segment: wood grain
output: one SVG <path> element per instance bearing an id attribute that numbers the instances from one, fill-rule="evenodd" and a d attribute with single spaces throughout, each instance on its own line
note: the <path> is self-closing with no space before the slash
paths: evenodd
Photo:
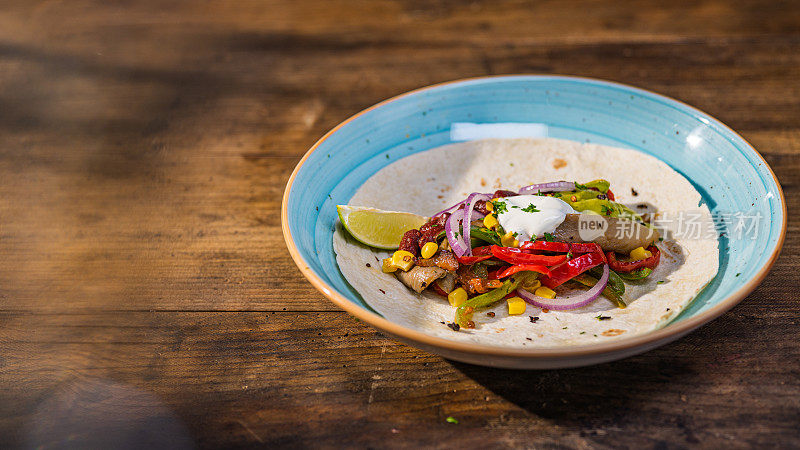
<path id="1" fill-rule="evenodd" d="M 782 360 L 763 359 L 759 348 L 776 344 L 769 335 L 797 327 L 796 318 L 775 314 L 758 318 L 759 308 L 745 305 L 677 343 L 629 360 L 582 369 L 532 372 L 488 369 L 444 360 L 397 344 L 341 313 L 158 313 L 49 315 L 8 313 L 0 316 L 14 346 L 4 354 L 7 376 L 31 382 L 39 389 L 0 395 L 3 427 L 22 426 L 29 416 L 19 412 L 33 410 L 34 421 L 68 411 L 41 410 L 41 390 L 48 393 L 47 399 L 66 397 L 92 415 L 99 409 L 123 412 L 128 405 L 111 399 L 95 399 L 98 390 L 112 383 L 155 393 L 205 445 L 245 444 L 260 439 L 264 444 L 311 446 L 349 442 L 361 446 L 381 446 L 385 444 L 452 446 L 452 442 L 479 446 L 488 441 L 513 446 L 560 444 L 571 447 L 676 446 L 727 442 L 740 446 L 757 446 L 772 443 L 799 444 L 796 425 L 800 388 L 797 369 L 784 361 L 800 358 L 797 346 L 781 346 Z M 448 416 L 458 417 L 458 427 L 443 421 Z M 731 427 L 735 423 L 747 423 L 747 427 Z"/>
<path id="2" fill-rule="evenodd" d="M 790 212 L 800 207 L 800 6 L 796 2 L 652 1 L 376 1 L 104 2 L 10 1 L 0 6 L 0 310 L 0 441 L 9 446 L 56 445 L 68 436 L 76 442 L 101 444 L 104 437 L 162 446 L 411 447 L 562 447 L 571 448 L 800 447 L 800 329 L 795 291 L 800 282 L 800 222 L 791 214 L 784 251 L 766 281 L 733 311 L 674 344 L 617 363 L 564 371 L 520 372 L 487 369 L 447 361 L 398 344 L 339 311 L 303 280 L 284 247 L 279 218 L 280 198 L 291 170 L 311 144 L 334 125 L 369 105 L 414 88 L 451 79 L 502 73 L 557 73 L 597 77 L 633 84 L 678 98 L 718 117 L 751 141 L 772 166 L 784 188 Z"/>

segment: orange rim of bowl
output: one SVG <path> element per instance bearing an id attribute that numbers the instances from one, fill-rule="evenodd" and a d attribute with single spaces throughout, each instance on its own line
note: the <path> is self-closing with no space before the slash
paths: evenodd
<path id="1" fill-rule="evenodd" d="M 717 318 L 740 302 L 762 282 L 778 258 L 784 242 L 787 224 L 787 210 L 782 188 L 772 169 L 760 153 L 738 133 L 714 117 L 686 103 L 655 92 L 621 83 L 586 77 L 546 74 L 507 74 L 466 78 L 439 83 L 409 91 L 382 101 L 359 112 L 342 122 L 322 136 L 305 154 L 297 164 L 286 185 L 281 206 L 281 222 L 284 238 L 291 257 L 302 273 L 318 291 L 343 310 L 374 327 L 409 341 L 432 347 L 441 347 L 449 350 L 468 354 L 528 358 L 565 358 L 617 352 L 667 340 L 671 337 L 677 338 Z M 545 76 L 605 83 L 648 93 L 677 103 L 713 119 L 720 125 L 735 135 L 751 149 L 765 165 L 777 186 L 783 213 L 778 243 L 767 262 L 750 281 L 709 309 L 693 316 L 646 333 L 605 343 L 591 344 L 563 347 L 520 349 L 459 342 L 434 336 L 399 325 L 350 301 L 326 283 L 312 271 L 296 247 L 288 223 L 288 200 L 293 183 L 300 169 L 313 152 L 328 138 L 353 120 L 373 110 L 409 95 L 443 86 L 484 79 L 516 77 Z"/>

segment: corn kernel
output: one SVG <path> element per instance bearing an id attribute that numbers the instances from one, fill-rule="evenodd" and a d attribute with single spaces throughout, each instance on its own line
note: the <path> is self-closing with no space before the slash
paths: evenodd
<path id="1" fill-rule="evenodd" d="M 422 246 L 421 252 L 420 252 L 422 257 L 426 259 L 430 258 L 435 255 L 438 249 L 438 245 L 434 242 L 429 242 Z"/>
<path id="2" fill-rule="evenodd" d="M 487 201 L 486 203 L 486 207 L 487 211 L 492 212 L 493 212 L 494 206 L 492 202 L 491 201 Z"/>
<path id="3" fill-rule="evenodd" d="M 501 242 L 502 246 L 507 247 L 514 247 L 519 245 L 519 243 L 517 239 L 516 239 L 511 231 L 510 231 L 505 234 L 505 235 L 501 237 Z M 516 246 L 515 244 L 516 241 Z"/>
<path id="4" fill-rule="evenodd" d="M 522 288 L 527 291 L 532 292 L 541 287 L 541 282 L 538 280 L 534 280 L 528 284 L 524 284 L 523 283 Z"/>
<path id="5" fill-rule="evenodd" d="M 519 297 L 512 297 L 507 300 L 508 310 L 508 315 L 519 315 L 524 313 L 526 309 L 526 302 Z"/>
<path id="6" fill-rule="evenodd" d="M 486 228 L 492 229 L 496 227 L 499 223 L 497 219 L 493 214 L 489 214 L 484 218 L 483 223 Z"/>
<path id="7" fill-rule="evenodd" d="M 467 292 L 462 288 L 457 288 L 448 294 L 448 300 L 452 307 L 456 307 L 460 306 L 467 300 L 468 296 Z"/>
<path id="8" fill-rule="evenodd" d="M 398 250 L 392 255 L 391 260 L 392 265 L 404 271 L 408 271 L 413 265 L 414 255 L 407 251 L 402 250 Z"/>
<path id="9" fill-rule="evenodd" d="M 630 252 L 631 259 L 635 261 L 642 260 L 646 259 L 652 256 L 652 253 L 642 247 L 638 247 Z"/>
<path id="10" fill-rule="evenodd" d="M 535 295 L 544 298 L 553 299 L 556 295 L 555 291 L 543 286 L 542 286 L 538 288 L 537 288 L 534 293 Z"/>
<path id="11" fill-rule="evenodd" d="M 382 268 L 383 272 L 388 273 L 395 272 L 398 268 L 392 264 L 392 262 L 391 258 L 384 258 L 382 262 Z"/>

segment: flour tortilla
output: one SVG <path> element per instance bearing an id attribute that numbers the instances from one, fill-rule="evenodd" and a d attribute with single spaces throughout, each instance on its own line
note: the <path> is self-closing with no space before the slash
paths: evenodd
<path id="1" fill-rule="evenodd" d="M 406 211 L 428 216 L 462 200 L 471 192 L 492 192 L 497 189 L 515 190 L 528 184 L 562 180 L 583 182 L 601 178 L 609 180 L 618 202 L 632 206 L 645 204 L 650 212 L 657 210 L 660 217 L 676 217 L 680 212 L 687 213 L 703 226 L 703 234 L 681 233 L 668 223 L 667 239 L 657 244 L 662 252 L 661 263 L 646 281 L 636 285 L 628 284 L 625 297 L 628 307 L 620 310 L 603 297 L 585 307 L 570 311 L 543 311 L 530 304 L 522 316 L 508 316 L 505 300 L 474 314 L 476 329 L 455 332 L 440 322 L 453 322 L 455 312 L 446 299 L 427 291 L 420 295 L 405 286 L 392 274 L 382 273 L 379 262 L 391 253 L 369 248 L 356 242 L 338 225 L 333 240 L 338 266 L 347 280 L 373 309 L 391 321 L 422 332 L 451 340 L 503 347 L 527 348 L 556 347 L 596 343 L 638 335 L 662 327 L 676 317 L 711 280 L 718 271 L 718 244 L 708 208 L 701 201 L 701 196 L 685 178 L 656 158 L 633 150 L 554 139 L 478 140 L 449 145 L 408 156 L 382 169 L 366 181 L 348 203 L 354 206 L 367 206 L 387 210 Z M 598 321 L 598 315 L 612 318 Z M 533 324 L 530 315 L 540 318 Z"/>

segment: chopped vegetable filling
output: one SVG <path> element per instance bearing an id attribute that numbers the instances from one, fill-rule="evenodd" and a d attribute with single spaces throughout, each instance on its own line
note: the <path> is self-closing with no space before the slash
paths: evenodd
<path id="1" fill-rule="evenodd" d="M 497 191 L 493 194 L 472 193 L 466 200 L 437 214 L 421 227 L 404 233 L 398 251 L 383 261 L 383 272 L 394 272 L 402 282 L 418 292 L 429 288 L 447 299 L 455 309 L 454 321 L 446 325 L 455 330 L 475 328 L 474 313 L 505 299 L 509 316 L 524 314 L 529 303 L 544 311 L 576 309 L 590 303 L 602 295 L 618 308 L 625 308 L 625 283 L 646 279 L 660 263 L 660 250 L 654 243 L 659 237 L 635 212 L 616 202 L 607 180 L 595 180 L 587 183 L 557 182 L 527 186 L 518 191 Z M 604 234 L 589 241 L 579 240 L 579 217 L 573 212 L 588 211 L 605 217 L 610 224 L 638 227 L 634 236 L 628 238 Z M 572 288 L 573 296 L 565 296 L 558 287 L 566 284 Z M 491 312 L 482 317 L 495 317 L 495 312 Z M 584 289 L 575 295 L 575 288 Z M 598 320 L 611 319 L 601 315 Z"/>

